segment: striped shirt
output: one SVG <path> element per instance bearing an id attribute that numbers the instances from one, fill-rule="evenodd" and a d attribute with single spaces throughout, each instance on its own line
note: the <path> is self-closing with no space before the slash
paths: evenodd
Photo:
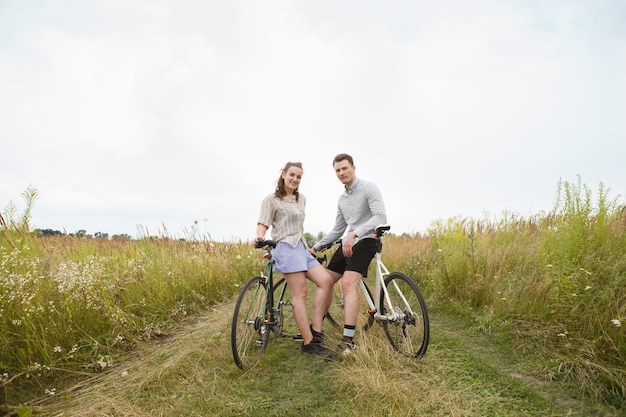
<path id="1" fill-rule="evenodd" d="M 260 215 L 258 223 L 262 224 L 267 227 L 272 227 L 271 235 L 273 240 L 278 242 L 283 241 L 295 248 L 300 240 L 304 241 L 304 223 L 306 199 L 303 194 L 299 194 L 299 202 L 294 199 L 280 199 L 271 194 L 262 201 Z"/>
<path id="2" fill-rule="evenodd" d="M 375 237 L 374 229 L 378 226 L 387 223 L 386 212 L 381 192 L 375 184 L 356 178 L 350 187 L 345 188 L 344 192 L 339 197 L 337 214 L 334 228 L 314 246 L 316 250 L 325 245 L 337 241 L 338 239 L 347 237 L 350 233 L 355 232 L 358 239 L 371 238 Z"/>

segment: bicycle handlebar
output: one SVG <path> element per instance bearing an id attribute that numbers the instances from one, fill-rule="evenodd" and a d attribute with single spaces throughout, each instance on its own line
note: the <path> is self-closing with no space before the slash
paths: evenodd
<path id="1" fill-rule="evenodd" d="M 377 237 L 379 238 L 385 234 L 386 232 L 390 230 L 391 226 L 389 225 L 378 225 L 374 230 L 376 234 Z M 341 243 L 341 239 L 334 242 L 326 244 L 318 249 L 318 252 L 322 252 L 329 249 L 330 248 L 334 245 L 338 243 Z"/>
<path id="2" fill-rule="evenodd" d="M 253 246 L 258 249 L 264 248 L 269 246 L 272 249 L 276 247 L 277 243 L 276 241 L 272 240 L 260 240 Z"/>

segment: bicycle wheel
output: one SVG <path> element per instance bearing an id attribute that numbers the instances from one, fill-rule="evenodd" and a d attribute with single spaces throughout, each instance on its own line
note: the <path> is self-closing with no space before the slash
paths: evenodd
<path id="1" fill-rule="evenodd" d="M 393 306 L 387 304 L 384 297 L 384 293 L 381 293 L 381 308 L 385 314 L 390 314 L 392 311 L 399 315 L 398 319 L 391 321 L 386 320 L 382 322 L 387 337 L 394 349 L 403 354 L 410 357 L 421 358 L 426 352 L 429 341 L 429 322 L 426 304 L 416 284 L 405 274 L 398 272 L 393 272 L 386 278 L 385 283 Z"/>
<path id="2" fill-rule="evenodd" d="M 285 278 L 283 277 L 278 280 L 273 286 L 274 300 L 276 304 L 275 311 L 275 318 L 277 323 L 273 330 L 274 330 L 274 337 L 292 337 L 300 333 L 293 316 L 293 306 L 290 297 L 290 293 L 286 286 Z"/>
<path id="3" fill-rule="evenodd" d="M 265 278 L 257 276 L 248 280 L 242 289 L 239 295 L 236 303 L 232 322 L 231 337 L 231 347 L 235 362 L 239 368 L 244 369 L 259 358 L 266 348 L 269 337 L 269 332 L 264 320 L 267 299 Z"/>

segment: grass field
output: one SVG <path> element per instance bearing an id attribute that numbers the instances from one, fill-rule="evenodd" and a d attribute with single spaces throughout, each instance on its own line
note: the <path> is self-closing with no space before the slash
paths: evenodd
<path id="1" fill-rule="evenodd" d="M 180 240 L 164 236 L 136 239 L 77 236 L 39 236 L 28 228 L 32 199 L 21 217 L 7 212 L 0 220 L 0 399 L 4 412 L 28 416 L 50 402 L 60 404 L 81 397 L 72 393 L 89 391 L 95 402 L 97 387 L 119 384 L 120 401 L 115 410 L 95 415 L 168 415 L 155 408 L 166 403 L 184 415 L 228 415 L 276 408 L 276 392 L 307 391 L 280 405 L 312 410 L 318 403 L 328 406 L 330 415 L 354 414 L 341 398 L 364 399 L 360 407 L 371 415 L 402 415 L 409 401 L 420 403 L 410 410 L 436 415 L 490 415 L 490 407 L 506 415 L 514 415 L 515 407 L 529 406 L 530 415 L 565 415 L 564 410 L 592 410 L 591 415 L 618 415 L 626 413 L 626 236 L 626 210 L 600 186 L 596 197 L 582 182 L 560 184 L 554 210 L 527 218 L 506 212 L 499 220 L 455 218 L 434 222 L 426 235 L 391 235 L 385 240 L 384 259 L 390 270 L 402 270 L 415 279 L 433 310 L 433 347 L 422 361 L 409 364 L 389 352 L 384 339 L 370 336 L 362 341 L 372 345 L 356 358 L 326 367 L 294 353 L 293 341 L 277 340 L 275 353 L 251 372 L 241 374 L 228 356 L 228 305 L 248 277 L 259 273 L 263 259 L 247 242 L 216 243 L 208 239 Z M 216 321 L 215 328 L 193 327 L 199 317 Z M 194 337 L 202 341 L 195 346 L 176 345 Z M 133 362 L 138 355 L 146 355 L 147 365 Z M 519 399 L 508 405 L 500 404 L 512 395 Z M 212 403 L 194 414 L 201 401 Z M 123 365 L 131 378 L 121 377 Z M 539 410 L 547 407 L 553 414 L 541 414 Z M 503 385 L 514 391 L 505 394 Z M 484 352 L 493 347 L 498 353 Z"/>

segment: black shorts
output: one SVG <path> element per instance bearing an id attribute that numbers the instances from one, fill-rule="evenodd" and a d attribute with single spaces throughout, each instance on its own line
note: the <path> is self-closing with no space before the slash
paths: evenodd
<path id="1" fill-rule="evenodd" d="M 336 250 L 327 267 L 327 269 L 338 273 L 342 275 L 346 271 L 354 271 L 360 273 L 363 277 L 367 277 L 368 268 L 371 261 L 376 253 L 377 247 L 377 241 L 373 238 L 367 238 L 358 241 L 353 247 L 353 254 L 350 258 L 345 258 L 341 246 Z"/>

